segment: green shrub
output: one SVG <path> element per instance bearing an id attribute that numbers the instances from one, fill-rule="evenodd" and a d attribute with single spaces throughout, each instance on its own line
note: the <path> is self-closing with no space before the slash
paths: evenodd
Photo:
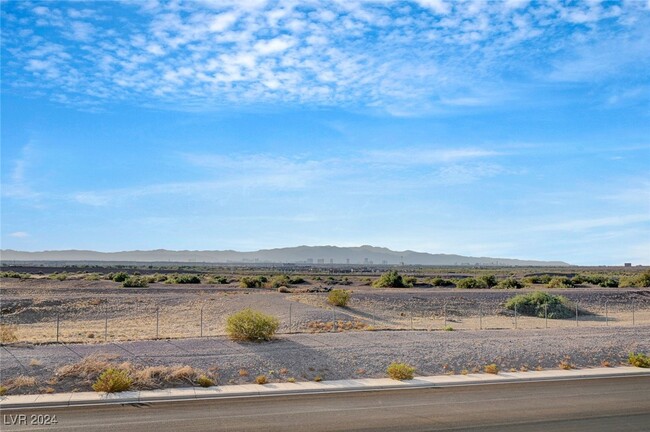
<path id="1" fill-rule="evenodd" d="M 442 328 L 444 329 L 442 330 L 447 331 L 454 331 L 454 328 L 450 325 L 448 325 Z"/>
<path id="2" fill-rule="evenodd" d="M 3 271 L 5 272 L 0 272 L 0 277 L 3 278 L 10 278 L 27 279 L 31 278 L 31 275 L 27 273 L 20 273 L 13 271 Z"/>
<path id="3" fill-rule="evenodd" d="M 214 380 L 209 377 L 205 375 L 200 375 L 196 380 L 196 382 L 199 386 L 204 387 L 210 387 L 215 385 L 215 384 Z"/>
<path id="4" fill-rule="evenodd" d="M 330 292 L 328 296 L 328 302 L 334 306 L 345 307 L 348 303 L 351 295 L 349 291 L 345 290 L 335 289 Z"/>
<path id="5" fill-rule="evenodd" d="M 199 276 L 195 274 L 174 274 L 176 275 L 171 275 L 167 277 L 165 283 L 172 284 L 200 284 L 201 280 Z"/>
<path id="6" fill-rule="evenodd" d="M 524 287 L 524 284 L 516 279 L 512 278 L 508 278 L 504 280 L 503 280 L 497 284 L 496 288 L 503 289 L 520 289 Z"/>
<path id="7" fill-rule="evenodd" d="M 626 287 L 650 287 L 650 271 L 648 271 L 636 276 L 630 276 L 622 277 L 620 280 L 619 286 Z"/>
<path id="8" fill-rule="evenodd" d="M 456 288 L 463 289 L 485 289 L 490 288 L 484 280 L 472 278 L 465 278 L 457 281 L 456 284 Z"/>
<path id="9" fill-rule="evenodd" d="M 443 287 L 453 286 L 454 282 L 450 280 L 437 277 L 433 278 L 430 282 L 432 286 Z"/>
<path id="10" fill-rule="evenodd" d="M 143 277 L 137 276 L 132 276 L 123 281 L 122 286 L 125 287 L 147 287 L 148 285 L 147 279 Z"/>
<path id="11" fill-rule="evenodd" d="M 126 281 L 129 277 L 129 276 L 127 273 L 123 272 L 119 272 L 117 273 L 116 273 L 112 276 L 112 280 L 115 282 L 122 282 Z"/>
<path id="12" fill-rule="evenodd" d="M 101 276 L 95 272 L 84 277 L 85 280 L 90 281 L 96 281 L 101 280 Z"/>
<path id="13" fill-rule="evenodd" d="M 550 288 L 567 288 L 574 287 L 574 285 L 572 281 L 567 277 L 554 277 L 549 281 L 548 286 Z"/>
<path id="14" fill-rule="evenodd" d="M 402 276 L 396 270 L 391 270 L 391 271 L 384 273 L 374 282 L 371 284 L 375 287 L 385 287 L 402 288 L 412 286 L 407 284 Z"/>
<path id="15" fill-rule="evenodd" d="M 266 341 L 272 339 L 279 327 L 279 320 L 275 317 L 247 308 L 228 317 L 227 319 L 226 330 L 231 339 L 236 340 L 261 341 Z"/>
<path id="16" fill-rule="evenodd" d="M 650 368 L 650 356 L 642 353 L 638 353 L 630 352 L 628 360 L 630 364 L 636 367 L 646 368 Z"/>
<path id="17" fill-rule="evenodd" d="M 498 282 L 497 281 L 496 277 L 493 275 L 484 275 L 477 278 L 478 280 L 483 282 L 489 288 L 496 286 Z"/>
<path id="18" fill-rule="evenodd" d="M 260 288 L 267 282 L 267 278 L 263 276 L 251 277 L 245 277 L 240 277 L 239 284 L 240 282 L 240 287 L 245 288 Z"/>
<path id="19" fill-rule="evenodd" d="M 287 287 L 291 285 L 291 281 L 289 277 L 286 275 L 279 275 L 275 276 L 271 279 L 270 284 L 271 288 L 276 288 L 276 289 L 282 286 L 283 286 Z"/>
<path id="20" fill-rule="evenodd" d="M 547 305 L 547 316 L 551 319 L 557 319 L 568 318 L 574 316 L 574 310 L 570 302 L 564 296 L 553 295 L 539 291 L 531 293 L 518 295 L 511 298 L 506 302 L 505 307 L 510 310 L 514 310 L 516 304 L 517 313 L 523 315 L 539 317 L 543 318 L 545 312 L 544 305 Z"/>
<path id="21" fill-rule="evenodd" d="M 127 371 L 120 369 L 109 368 L 100 375 L 92 386 L 93 390 L 100 392 L 112 393 L 125 391 L 130 389 L 133 382 Z"/>
<path id="22" fill-rule="evenodd" d="M 599 286 L 604 287 L 609 287 L 614 288 L 619 286 L 619 280 L 615 278 L 609 278 L 599 283 Z"/>
<path id="23" fill-rule="evenodd" d="M 212 284 L 227 284 L 229 283 L 229 279 L 227 277 L 223 276 L 212 276 L 207 279 L 207 283 Z"/>
<path id="24" fill-rule="evenodd" d="M 543 275 L 535 275 L 524 278 L 524 282 L 531 284 L 548 284 L 551 280 L 551 276 L 545 274 Z"/>
<path id="25" fill-rule="evenodd" d="M 387 373 L 390 378 L 397 380 L 409 380 L 414 378 L 415 368 L 405 363 L 393 362 L 387 368 Z"/>
<path id="26" fill-rule="evenodd" d="M 54 273 L 49 276 L 49 279 L 61 281 L 63 281 L 67 279 L 67 273 Z"/>
<path id="27" fill-rule="evenodd" d="M 407 286 L 413 286 L 417 284 L 417 278 L 413 276 L 407 276 L 403 277 L 404 284 Z"/>

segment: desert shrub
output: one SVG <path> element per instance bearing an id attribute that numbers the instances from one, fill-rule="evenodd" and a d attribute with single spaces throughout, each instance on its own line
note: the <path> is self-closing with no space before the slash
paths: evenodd
<path id="1" fill-rule="evenodd" d="M 510 310 L 514 310 L 516 305 L 518 314 L 539 317 L 544 317 L 544 306 L 547 305 L 547 316 L 551 319 L 559 319 L 572 317 L 574 312 L 570 302 L 563 296 L 549 294 L 541 291 L 537 291 L 532 293 L 518 295 L 511 298 L 506 302 L 505 307 Z"/>
<path id="2" fill-rule="evenodd" d="M 290 383 L 295 383 L 296 381 L 296 379 L 294 377 L 290 377 L 285 380 Z"/>
<path id="3" fill-rule="evenodd" d="M 293 284 L 301 284 L 306 282 L 304 278 L 300 276 L 292 276 L 294 277 L 290 277 L 290 283 Z"/>
<path id="4" fill-rule="evenodd" d="M 229 283 L 229 279 L 227 277 L 223 276 L 212 276 L 207 279 L 207 283 L 212 284 L 227 284 Z"/>
<path id="5" fill-rule="evenodd" d="M 397 380 L 409 380 L 414 378 L 415 368 L 405 363 L 393 362 L 387 368 L 387 373 L 390 378 Z"/>
<path id="6" fill-rule="evenodd" d="M 260 288 L 267 282 L 267 278 L 263 276 L 250 277 L 244 276 L 246 277 L 241 277 L 239 281 L 240 287 L 245 288 Z"/>
<path id="7" fill-rule="evenodd" d="M 12 389 L 16 389 L 28 387 L 32 387 L 36 386 L 38 382 L 36 378 L 34 377 L 24 375 L 20 375 L 11 379 L 6 382 L 6 386 L 7 390 Z"/>
<path id="8" fill-rule="evenodd" d="M 165 283 L 172 284 L 200 284 L 201 280 L 199 276 L 195 274 L 176 274 L 167 277 Z"/>
<path id="9" fill-rule="evenodd" d="M 321 382 L 323 381 L 323 377 L 320 375 L 318 375 L 314 377 L 314 381 L 317 382 Z"/>
<path id="10" fill-rule="evenodd" d="M 27 279 L 31 278 L 31 275 L 27 273 L 20 273 L 13 271 L 3 271 L 5 272 L 0 272 L 0 277 L 3 278 L 10 278 Z"/>
<path id="11" fill-rule="evenodd" d="M 100 375 L 92 386 L 93 390 L 100 392 L 112 393 L 125 391 L 130 389 L 132 385 L 132 380 L 127 371 L 121 369 L 109 368 Z"/>
<path id="12" fill-rule="evenodd" d="M 289 277 L 286 275 L 278 275 L 276 276 L 275 276 L 271 279 L 270 284 L 271 288 L 276 288 L 276 289 L 282 286 L 287 286 L 291 285 L 291 281 Z"/>
<path id="13" fill-rule="evenodd" d="M 129 276 L 127 273 L 123 272 L 120 272 L 113 274 L 112 279 L 115 282 L 122 282 L 126 281 L 129 277 Z"/>
<path id="14" fill-rule="evenodd" d="M 486 373 L 493 374 L 497 375 L 499 371 L 499 367 L 495 364 L 494 363 L 487 365 L 484 368 L 484 372 Z"/>
<path id="15" fill-rule="evenodd" d="M 484 275 L 477 278 L 480 281 L 484 282 L 487 287 L 490 288 L 496 286 L 498 282 L 497 281 L 496 277 L 493 275 Z"/>
<path id="16" fill-rule="evenodd" d="M 636 276 L 630 276 L 622 277 L 620 280 L 619 286 L 624 287 L 650 287 L 650 271 L 648 271 Z"/>
<path id="17" fill-rule="evenodd" d="M 574 285 L 580 285 L 588 281 L 586 279 L 583 275 L 576 275 L 570 279 Z"/>
<path id="18" fill-rule="evenodd" d="M 609 278 L 599 283 L 599 286 L 604 287 L 609 287 L 614 288 L 619 286 L 619 280 L 615 278 Z"/>
<path id="19" fill-rule="evenodd" d="M 68 276 L 67 273 L 54 273 L 49 276 L 49 279 L 55 280 L 62 281 L 66 280 Z"/>
<path id="20" fill-rule="evenodd" d="M 411 287 L 405 281 L 402 275 L 400 275 L 396 270 L 391 270 L 391 271 L 384 273 L 374 282 L 371 284 L 375 287 L 391 287 L 396 288 Z"/>
<path id="21" fill-rule="evenodd" d="M 628 359 L 630 365 L 637 367 L 646 368 L 650 368 L 650 358 L 647 354 L 630 352 Z"/>
<path id="22" fill-rule="evenodd" d="M 566 358 L 562 360 L 561 360 L 558 365 L 559 368 L 565 370 L 569 370 L 574 368 L 574 366 L 575 365 L 571 364 L 570 359 Z"/>
<path id="23" fill-rule="evenodd" d="M 0 385 L 0 396 L 4 396 L 7 393 L 8 389 L 6 386 Z"/>
<path id="24" fill-rule="evenodd" d="M 206 375 L 200 375 L 196 380 L 196 382 L 199 386 L 204 387 L 210 387 L 215 385 L 215 381 Z"/>
<path id="25" fill-rule="evenodd" d="M 85 280 L 90 281 L 96 281 L 101 280 L 101 278 L 100 274 L 95 273 L 91 273 L 84 277 Z"/>
<path id="26" fill-rule="evenodd" d="M 16 331 L 16 327 L 12 325 L 6 324 L 0 324 L 0 342 L 2 344 L 15 342 L 17 341 L 17 337 L 15 333 Z"/>
<path id="27" fill-rule="evenodd" d="M 504 280 L 503 280 L 497 284 L 496 288 L 503 289 L 520 289 L 524 287 L 524 284 L 516 279 L 512 278 L 508 278 Z"/>
<path id="28" fill-rule="evenodd" d="M 258 375 L 255 380 L 257 384 L 261 385 L 269 383 L 268 382 L 268 378 L 265 376 L 267 375 Z"/>
<path id="29" fill-rule="evenodd" d="M 248 308 L 227 317 L 226 331 L 232 340 L 266 341 L 272 339 L 279 327 L 279 321 L 276 317 L 269 315 Z"/>
<path id="30" fill-rule="evenodd" d="M 437 277 L 432 279 L 431 278 L 430 284 L 433 286 L 441 287 L 454 286 L 454 282 L 450 280 Z"/>
<path id="31" fill-rule="evenodd" d="M 567 277 L 552 277 L 548 284 L 549 289 L 550 288 L 567 288 L 574 287 L 574 285 L 572 281 Z"/>
<path id="32" fill-rule="evenodd" d="M 484 280 L 473 278 L 465 278 L 457 281 L 456 284 L 456 288 L 463 289 L 485 289 L 490 288 Z"/>
<path id="33" fill-rule="evenodd" d="M 329 303 L 335 306 L 344 307 L 348 304 L 350 297 L 350 292 L 346 290 L 334 289 L 329 293 L 328 298 Z"/>
<path id="34" fill-rule="evenodd" d="M 549 275 L 543 274 L 545 275 L 535 275 L 524 278 L 524 282 L 526 283 L 533 284 L 548 284 L 551 280 L 551 276 Z"/>
<path id="35" fill-rule="evenodd" d="M 454 331 L 454 328 L 450 325 L 448 325 L 442 328 L 444 329 L 442 330 L 447 331 Z"/>
<path id="36" fill-rule="evenodd" d="M 123 281 L 122 286 L 125 287 L 147 287 L 148 285 L 147 279 L 143 277 L 137 276 L 132 276 Z"/>
<path id="37" fill-rule="evenodd" d="M 407 286 L 413 286 L 417 284 L 417 278 L 413 276 L 407 276 L 403 277 L 404 284 Z"/>

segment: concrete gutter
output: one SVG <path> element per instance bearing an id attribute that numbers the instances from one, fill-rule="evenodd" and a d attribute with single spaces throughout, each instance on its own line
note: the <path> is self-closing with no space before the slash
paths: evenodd
<path id="1" fill-rule="evenodd" d="M 485 374 L 452 375 L 419 377 L 406 381 L 398 381 L 387 378 L 371 379 L 356 379 L 316 382 L 276 383 L 261 385 L 253 384 L 216 386 L 205 388 L 200 387 L 178 388 L 110 393 L 85 392 L 6 396 L 0 397 L 0 409 L 33 409 L 90 405 L 145 403 L 243 397 L 273 396 L 385 390 L 400 390 L 420 388 L 437 388 L 459 386 L 588 379 L 650 376 L 650 370 L 632 367 L 619 367 L 615 368 L 604 368 L 515 372 L 501 372 L 497 375 Z"/>

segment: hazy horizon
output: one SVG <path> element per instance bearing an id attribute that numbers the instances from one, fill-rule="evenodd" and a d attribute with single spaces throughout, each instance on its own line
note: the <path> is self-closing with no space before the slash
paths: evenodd
<path id="1" fill-rule="evenodd" d="M 370 244 L 397 250 L 566 262 L 589 265 L 650 264 L 650 2 L 532 2 L 521 0 L 490 2 L 430 0 L 374 2 L 207 1 L 128 2 L 2 2 L 1 165 L 1 248 L 19 250 L 259 250 L 308 244 L 348 246 Z"/>

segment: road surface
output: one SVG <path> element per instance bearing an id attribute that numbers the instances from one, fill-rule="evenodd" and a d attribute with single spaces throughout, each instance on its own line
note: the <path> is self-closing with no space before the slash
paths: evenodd
<path id="1" fill-rule="evenodd" d="M 448 430 L 491 431 L 547 431 L 551 430 L 574 431 L 650 431 L 650 377 L 620 378 L 488 385 L 426 389 L 383 391 L 191 401 L 187 402 L 29 410 L 2 410 L 3 431 L 35 430 L 52 431 L 126 431 L 133 432 L 156 431 L 307 431 L 441 431 Z M 56 425 L 10 425 L 21 414 L 26 415 L 27 422 L 40 420 L 35 415 L 56 415 Z"/>

